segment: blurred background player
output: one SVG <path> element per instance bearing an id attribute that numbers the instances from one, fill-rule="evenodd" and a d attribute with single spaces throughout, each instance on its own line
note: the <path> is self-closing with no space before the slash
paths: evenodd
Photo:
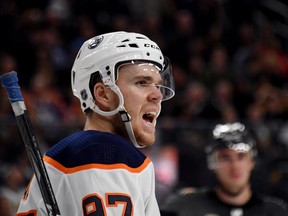
<path id="1" fill-rule="evenodd" d="M 71 78 L 73 93 L 80 101 L 81 107 L 86 117 L 84 129 L 65 138 L 51 148 L 45 155 L 44 159 L 60 210 L 61 215 L 77 216 L 82 215 L 120 215 L 155 216 L 160 215 L 155 195 L 155 181 L 154 168 L 151 160 L 142 153 L 138 148 L 152 145 L 155 141 L 155 131 L 156 121 L 161 109 L 161 102 L 174 96 L 174 85 L 169 63 L 162 53 L 157 44 L 144 35 L 136 33 L 120 32 L 113 32 L 94 37 L 84 42 L 78 53 L 72 69 Z M 35 215 L 39 216 L 47 215 L 39 189 L 35 178 L 33 178 L 20 204 L 18 215 Z"/>
<path id="2" fill-rule="evenodd" d="M 217 124 L 213 131 L 213 142 L 207 148 L 207 155 L 208 167 L 216 176 L 217 182 L 214 188 L 208 189 L 209 188 L 193 191 L 192 193 L 172 195 L 161 206 L 162 215 L 193 216 L 221 215 L 222 216 L 283 216 L 288 215 L 287 203 L 277 198 L 267 196 L 253 193 L 250 182 L 251 173 L 255 165 L 255 158 L 257 153 L 254 139 L 248 133 L 243 124 L 236 122 L 237 123 Z"/>

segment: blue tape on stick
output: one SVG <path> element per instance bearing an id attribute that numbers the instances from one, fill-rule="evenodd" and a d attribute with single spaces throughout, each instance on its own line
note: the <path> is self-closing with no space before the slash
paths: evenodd
<path id="1" fill-rule="evenodd" d="M 2 86 L 5 87 L 8 93 L 8 96 L 11 103 L 22 101 L 23 101 L 23 99 L 18 82 L 17 72 L 13 71 L 4 74 L 0 76 L 0 78 L 2 82 Z"/>

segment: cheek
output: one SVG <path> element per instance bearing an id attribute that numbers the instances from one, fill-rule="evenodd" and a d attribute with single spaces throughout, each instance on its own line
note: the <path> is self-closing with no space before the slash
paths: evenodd
<path id="1" fill-rule="evenodd" d="M 225 181 L 229 180 L 229 176 L 227 172 L 226 173 L 218 170 L 219 171 L 215 172 L 216 179 L 218 179 L 218 181 L 223 182 L 227 182 Z"/>
<path id="2" fill-rule="evenodd" d="M 250 175 L 250 174 L 254 168 L 254 162 L 250 162 L 252 163 L 248 163 L 247 168 L 248 166 L 247 171 L 249 175 Z"/>
<path id="3" fill-rule="evenodd" d="M 121 91 L 124 98 L 124 105 L 128 112 L 130 111 L 132 112 L 140 108 L 143 102 L 144 95 L 139 93 L 138 94 L 136 90 L 131 88 L 126 88 L 125 90 Z"/>
<path id="4" fill-rule="evenodd" d="M 132 120 L 136 118 L 136 116 L 138 116 L 141 110 L 141 106 L 140 103 L 138 103 L 136 99 L 134 100 L 129 100 L 131 99 L 127 100 L 127 103 L 125 100 L 124 105 L 124 106 L 126 110 L 132 118 Z"/>
<path id="5" fill-rule="evenodd" d="M 228 170 L 222 167 L 219 167 L 214 170 L 216 176 L 221 179 L 225 179 L 229 172 L 228 171 Z"/>

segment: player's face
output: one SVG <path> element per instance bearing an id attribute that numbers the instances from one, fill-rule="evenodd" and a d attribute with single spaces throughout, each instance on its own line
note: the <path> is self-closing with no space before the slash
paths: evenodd
<path id="1" fill-rule="evenodd" d="M 124 105 L 127 111 L 131 117 L 131 122 L 132 126 L 136 139 L 140 145 L 145 146 L 149 146 L 155 142 L 155 132 L 156 120 L 160 112 L 161 108 L 161 101 L 163 98 L 162 94 L 159 89 L 156 85 L 160 85 L 162 83 L 162 79 L 157 68 L 150 64 L 129 64 L 121 67 L 118 74 L 119 77 L 116 83 L 119 87 L 123 95 L 124 99 Z"/>
<path id="2" fill-rule="evenodd" d="M 249 186 L 250 175 L 252 170 L 254 166 L 254 162 L 250 153 L 237 152 L 233 150 L 226 148 L 227 149 L 222 149 L 218 151 L 217 156 L 217 165 L 215 169 L 215 172 L 222 189 L 229 193 L 237 195 L 245 188 Z"/>

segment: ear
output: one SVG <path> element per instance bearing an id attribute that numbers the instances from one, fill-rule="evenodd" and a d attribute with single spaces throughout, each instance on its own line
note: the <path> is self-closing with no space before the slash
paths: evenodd
<path id="1" fill-rule="evenodd" d="M 110 102 L 113 96 L 113 91 L 109 88 L 107 88 L 104 84 L 99 82 L 94 85 L 93 92 L 95 100 L 96 105 L 101 109 L 104 110 L 109 110 L 110 105 L 111 107 L 111 102 Z"/>

